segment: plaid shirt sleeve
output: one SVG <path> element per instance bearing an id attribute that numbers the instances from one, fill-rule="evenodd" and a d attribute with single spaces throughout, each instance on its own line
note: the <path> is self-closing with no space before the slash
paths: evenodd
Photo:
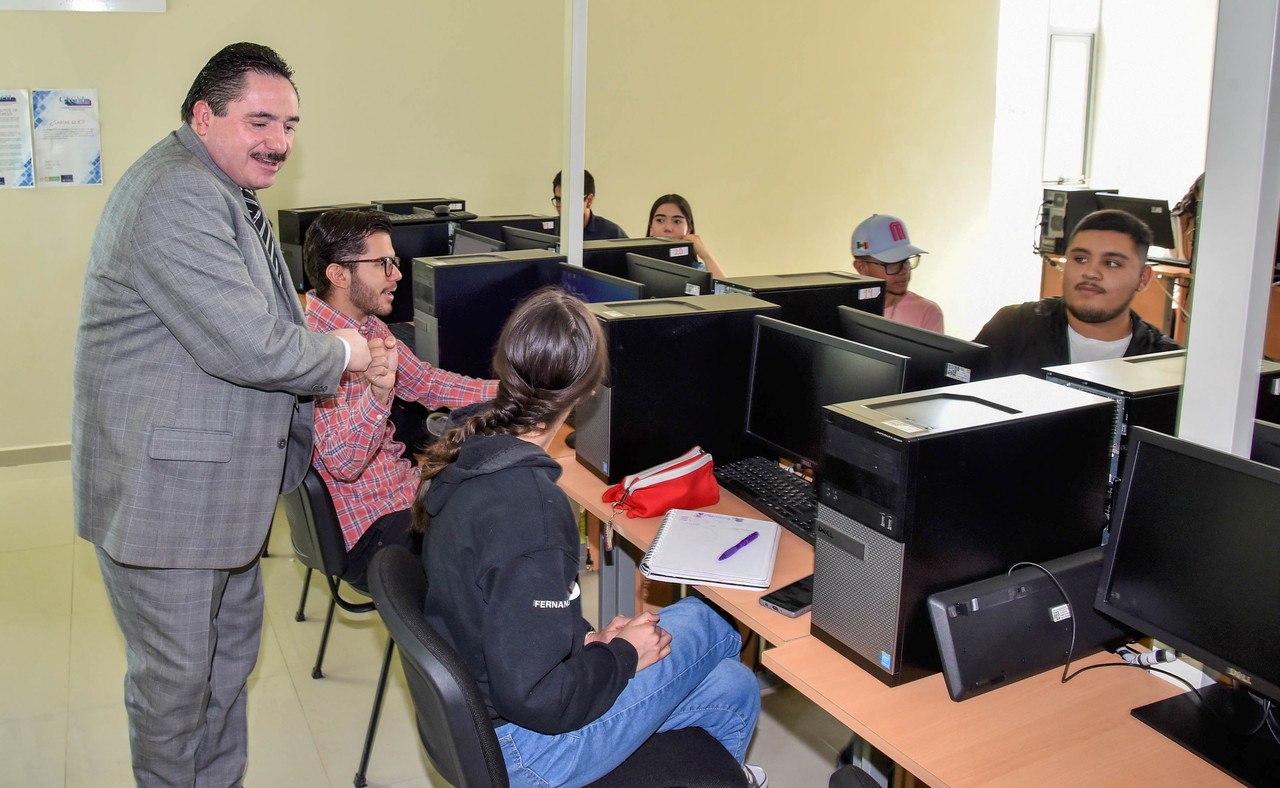
<path id="1" fill-rule="evenodd" d="M 395 394 L 402 399 L 420 402 L 429 409 L 441 407 L 458 407 L 491 399 L 496 395 L 497 381 L 473 378 L 439 369 L 417 358 L 405 347 L 400 348 Z"/>

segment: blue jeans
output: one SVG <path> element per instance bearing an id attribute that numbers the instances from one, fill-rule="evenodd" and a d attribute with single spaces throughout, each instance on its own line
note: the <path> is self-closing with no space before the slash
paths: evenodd
<path id="1" fill-rule="evenodd" d="M 686 598 L 660 611 L 660 626 L 672 634 L 670 655 L 636 674 L 606 713 L 579 730 L 557 735 L 540 734 L 509 723 L 495 729 L 513 788 L 541 788 L 581 786 L 598 779 L 614 769 L 654 733 L 688 727 L 701 727 L 718 740 L 741 763 L 759 713 L 759 688 L 753 672 L 739 661 L 740 636 L 717 614 L 698 599 Z"/>

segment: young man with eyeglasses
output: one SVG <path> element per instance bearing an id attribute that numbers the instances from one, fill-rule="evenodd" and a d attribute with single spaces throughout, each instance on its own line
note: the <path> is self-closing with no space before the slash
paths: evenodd
<path id="1" fill-rule="evenodd" d="M 938 304 L 908 290 L 912 270 L 919 264 L 920 255 L 928 252 L 911 244 L 905 225 L 898 217 L 888 215 L 874 214 L 855 227 L 852 237 L 853 266 L 859 274 L 884 279 L 886 283 L 884 314 L 886 318 L 938 332 L 944 333 L 943 312 Z"/>
<path id="2" fill-rule="evenodd" d="M 348 568 L 344 580 L 363 588 L 368 564 L 376 551 L 391 543 L 413 548 L 410 509 L 418 482 L 418 470 L 404 454 L 405 445 L 395 439 L 395 427 L 390 418 L 393 397 L 420 403 L 427 408 L 458 407 L 493 398 L 497 382 L 476 379 L 434 368 L 400 345 L 380 317 L 390 313 L 395 290 L 402 276 L 391 240 L 391 221 L 382 212 L 333 210 L 320 215 L 308 228 L 303 249 L 304 268 L 316 288 L 308 294 L 306 320 L 312 331 L 330 331 L 340 328 L 356 329 L 368 342 L 374 358 L 366 372 L 344 374 L 336 394 L 315 401 L 315 446 L 312 460 L 332 496 L 348 553 Z"/>
<path id="3" fill-rule="evenodd" d="M 584 169 L 583 234 L 583 241 L 624 238 L 628 237 L 624 230 L 617 224 L 601 216 L 594 214 L 592 210 L 595 194 L 595 185 L 593 175 Z M 561 183 L 563 174 L 558 171 L 553 180 L 553 193 L 552 202 L 558 215 L 561 213 L 562 195 Z"/>

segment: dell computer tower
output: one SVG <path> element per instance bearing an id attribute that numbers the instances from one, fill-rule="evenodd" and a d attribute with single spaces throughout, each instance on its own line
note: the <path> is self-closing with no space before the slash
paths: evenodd
<path id="1" fill-rule="evenodd" d="M 566 259 L 561 255 L 544 249 L 418 258 L 413 260 L 414 343 L 417 357 L 439 368 L 473 377 L 490 378 L 492 354 L 503 325 L 521 299 L 538 288 L 559 282 L 559 264 Z"/>
<path id="2" fill-rule="evenodd" d="M 1102 539 L 1113 404 L 1106 398 L 1020 375 L 824 407 L 823 440 L 816 533 L 812 633 L 890 686 L 940 670 L 939 654 L 925 602 L 930 594 L 1001 573 L 1017 562 L 1048 560 L 1098 545 Z"/>
<path id="3" fill-rule="evenodd" d="M 609 355 L 608 379 L 575 410 L 577 459 L 593 473 L 611 484 L 630 474 L 676 457 L 698 444 L 720 462 L 735 460 L 741 456 L 755 315 L 777 316 L 778 306 L 747 296 L 732 294 L 589 304 L 604 331 Z"/>
<path id="4" fill-rule="evenodd" d="M 616 277 L 627 278 L 627 255 L 631 253 L 693 267 L 696 260 L 691 242 L 668 238 L 646 237 L 603 239 L 585 241 L 583 245 L 583 267 Z"/>
<path id="5" fill-rule="evenodd" d="M 314 287 L 304 270 L 302 253 L 306 232 L 312 222 L 323 213 L 332 210 L 368 211 L 377 209 L 376 205 L 365 203 L 349 203 L 343 204 L 287 209 L 279 209 L 277 219 L 277 232 L 283 256 L 295 289 L 300 293 L 305 293 Z"/>
<path id="6" fill-rule="evenodd" d="M 1110 443 L 1110 473 L 1113 485 L 1118 482 L 1123 463 L 1126 437 L 1129 427 L 1143 427 L 1172 435 L 1176 429 L 1181 389 L 1185 376 L 1186 350 L 1177 350 L 1144 355 L 1047 367 L 1045 371 L 1047 381 L 1076 388 L 1114 400 L 1116 412 Z M 1269 416 L 1280 416 L 1280 364 L 1263 360 L 1260 375 L 1256 417 L 1265 419 Z"/>
<path id="7" fill-rule="evenodd" d="M 1075 227 L 1084 216 L 1099 209 L 1096 195 L 1100 193 L 1116 194 L 1117 189 L 1091 189 L 1075 187 L 1044 188 L 1038 248 L 1041 254 L 1066 254 L 1066 245 Z"/>
<path id="8" fill-rule="evenodd" d="M 555 235 L 559 233 L 559 216 L 533 214 L 510 214 L 506 215 L 471 216 L 457 223 L 453 226 L 500 241 L 502 241 L 502 227 L 510 227 Z"/>
<path id="9" fill-rule="evenodd" d="M 844 305 L 877 315 L 883 315 L 885 296 L 884 280 L 843 271 L 833 271 L 733 277 L 715 280 L 713 288 L 714 293 L 744 293 L 782 306 L 781 320 L 837 336 L 841 335 L 837 307 Z"/>
<path id="10" fill-rule="evenodd" d="M 396 256 L 401 260 L 400 271 L 402 277 L 394 294 L 391 314 L 381 318 L 388 324 L 412 321 L 415 313 L 413 280 L 414 268 L 412 262 L 415 258 L 443 256 L 450 254 L 450 222 L 469 215 L 464 212 L 456 212 L 451 214 L 387 214 L 391 224 L 391 240 Z"/>

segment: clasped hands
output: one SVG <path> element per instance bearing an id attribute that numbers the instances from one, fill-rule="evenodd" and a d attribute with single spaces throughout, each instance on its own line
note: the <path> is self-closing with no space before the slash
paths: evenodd
<path id="1" fill-rule="evenodd" d="M 346 370 L 361 373 L 379 402 L 385 405 L 389 402 L 394 385 L 398 366 L 398 341 L 393 337 L 377 337 L 367 340 L 354 329 L 339 329 L 330 333 L 344 339 L 352 349 Z"/>
<path id="2" fill-rule="evenodd" d="M 618 616 L 600 631 L 588 635 L 585 641 L 588 645 L 593 642 L 609 643 L 614 637 L 620 637 L 634 646 L 639 658 L 637 672 L 665 658 L 670 652 L 671 634 L 657 625 L 661 616 L 651 612 L 644 612 L 633 618 Z"/>

